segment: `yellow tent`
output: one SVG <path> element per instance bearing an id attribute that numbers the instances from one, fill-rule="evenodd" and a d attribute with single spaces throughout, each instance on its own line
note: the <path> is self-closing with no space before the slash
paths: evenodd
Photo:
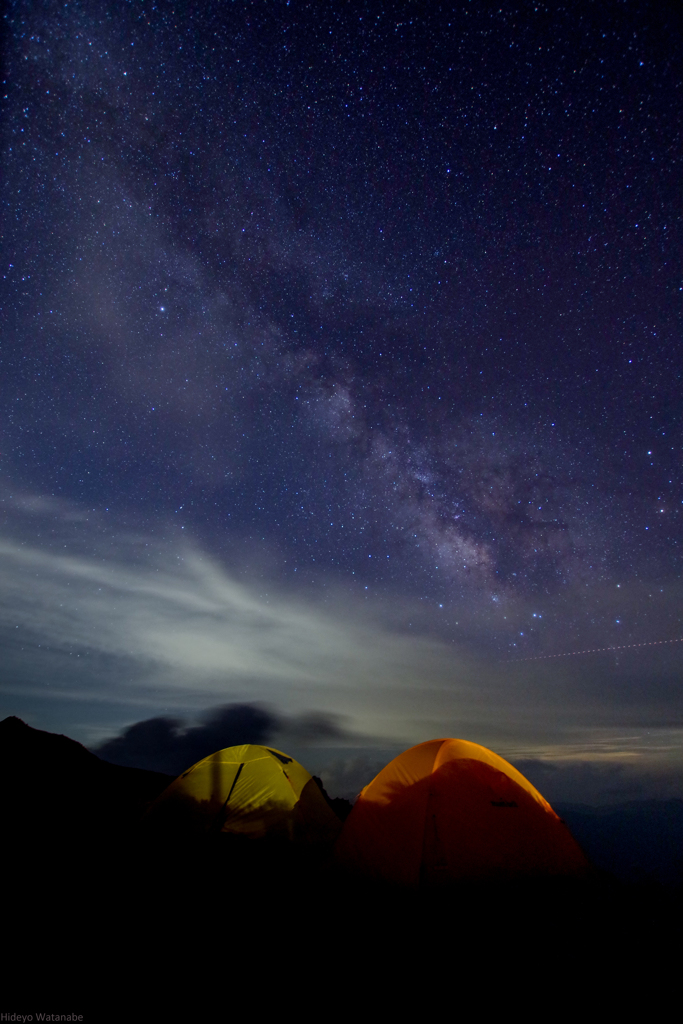
<path id="1" fill-rule="evenodd" d="M 339 834 L 341 823 L 327 803 L 320 788 L 308 772 L 296 761 L 278 750 L 257 745 L 241 745 L 220 750 L 199 761 L 175 780 L 154 802 L 149 813 L 151 822 L 182 832 L 232 833 L 254 838 L 267 836 L 285 838 L 295 841 L 332 843 Z"/>
<path id="2" fill-rule="evenodd" d="M 344 826 L 336 850 L 340 864 L 367 876 L 405 884 L 448 882 L 458 880 L 488 880 L 546 876 L 578 875 L 588 870 L 587 860 L 566 827 L 544 798 L 513 766 L 481 745 L 458 739 L 438 739 L 415 746 L 392 761 L 361 793 Z"/>

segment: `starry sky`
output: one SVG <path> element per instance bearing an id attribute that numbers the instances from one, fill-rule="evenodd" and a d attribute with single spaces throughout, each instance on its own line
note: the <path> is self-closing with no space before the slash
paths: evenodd
<path id="1" fill-rule="evenodd" d="M 276 710 L 293 746 L 315 738 L 347 759 L 447 734 L 483 742 L 508 758 L 545 764 L 604 793 L 683 795 L 683 700 L 681 399 L 683 14 L 675 2 L 445 3 L 275 0 L 202 3 L 16 0 L 7 7 L 4 45 L 0 529 L 0 711 L 95 745 L 138 721 L 171 714 L 192 723 L 216 705 L 242 701 Z"/>

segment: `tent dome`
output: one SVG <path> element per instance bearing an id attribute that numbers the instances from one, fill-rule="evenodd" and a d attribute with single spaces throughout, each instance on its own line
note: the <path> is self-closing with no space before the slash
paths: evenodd
<path id="1" fill-rule="evenodd" d="M 339 833 L 342 824 L 327 803 L 320 787 L 308 772 L 296 761 L 280 751 L 263 746 L 246 744 L 220 750 L 199 761 L 176 779 L 153 803 L 149 812 L 150 821 L 158 826 L 178 832 L 232 833 L 253 838 L 278 837 L 295 841 L 333 843 Z"/>
<path id="2" fill-rule="evenodd" d="M 481 745 L 458 739 L 437 739 L 414 746 L 392 760 L 361 793 L 348 818 L 336 847 L 339 863 L 361 874 L 398 883 L 409 884 L 583 874 L 588 868 L 586 858 L 562 821 L 536 789 L 511 764 Z"/>

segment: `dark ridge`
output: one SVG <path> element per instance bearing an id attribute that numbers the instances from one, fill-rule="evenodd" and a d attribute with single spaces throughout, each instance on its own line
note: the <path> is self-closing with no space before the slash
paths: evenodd
<path id="1" fill-rule="evenodd" d="M 322 781 L 319 777 L 314 775 L 313 779 L 320 789 L 328 805 L 341 821 L 344 822 L 350 813 L 353 807 L 353 803 L 345 798 L 339 797 L 330 797 L 325 788 Z"/>
<path id="2" fill-rule="evenodd" d="M 70 845 L 105 834 L 111 839 L 128 834 L 136 827 L 150 802 L 173 781 L 173 776 L 141 769 L 114 765 L 102 760 L 79 743 L 65 736 L 32 728 L 13 715 L 0 722 L 0 765 L 4 785 L 0 797 L 1 814 L 6 834 L 15 845 L 26 845 L 50 837 L 50 841 Z"/>
<path id="3" fill-rule="evenodd" d="M 594 865 L 625 883 L 653 883 L 683 887 L 683 799 L 633 801 L 613 806 L 596 807 L 572 804 L 557 804 L 556 810 L 566 822 L 572 833 Z"/>

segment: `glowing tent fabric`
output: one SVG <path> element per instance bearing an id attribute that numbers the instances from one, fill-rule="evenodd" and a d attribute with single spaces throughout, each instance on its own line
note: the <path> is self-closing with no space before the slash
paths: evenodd
<path id="1" fill-rule="evenodd" d="M 365 876 L 405 884 L 436 884 L 460 880 L 486 880 L 583 874 L 589 865 L 569 831 L 544 798 L 512 765 L 480 745 L 457 739 L 439 739 L 417 745 L 393 760 L 361 793 L 347 821 L 337 845 L 337 857 L 343 865 Z"/>
<path id="2" fill-rule="evenodd" d="M 198 762 L 175 780 L 150 807 L 150 819 L 155 825 L 182 832 L 229 833 L 255 838 L 278 837 L 296 841 L 326 843 L 334 842 L 341 828 L 341 823 L 327 803 L 319 787 L 309 773 L 296 761 L 278 750 L 257 745 L 241 745 L 220 750 Z"/>

